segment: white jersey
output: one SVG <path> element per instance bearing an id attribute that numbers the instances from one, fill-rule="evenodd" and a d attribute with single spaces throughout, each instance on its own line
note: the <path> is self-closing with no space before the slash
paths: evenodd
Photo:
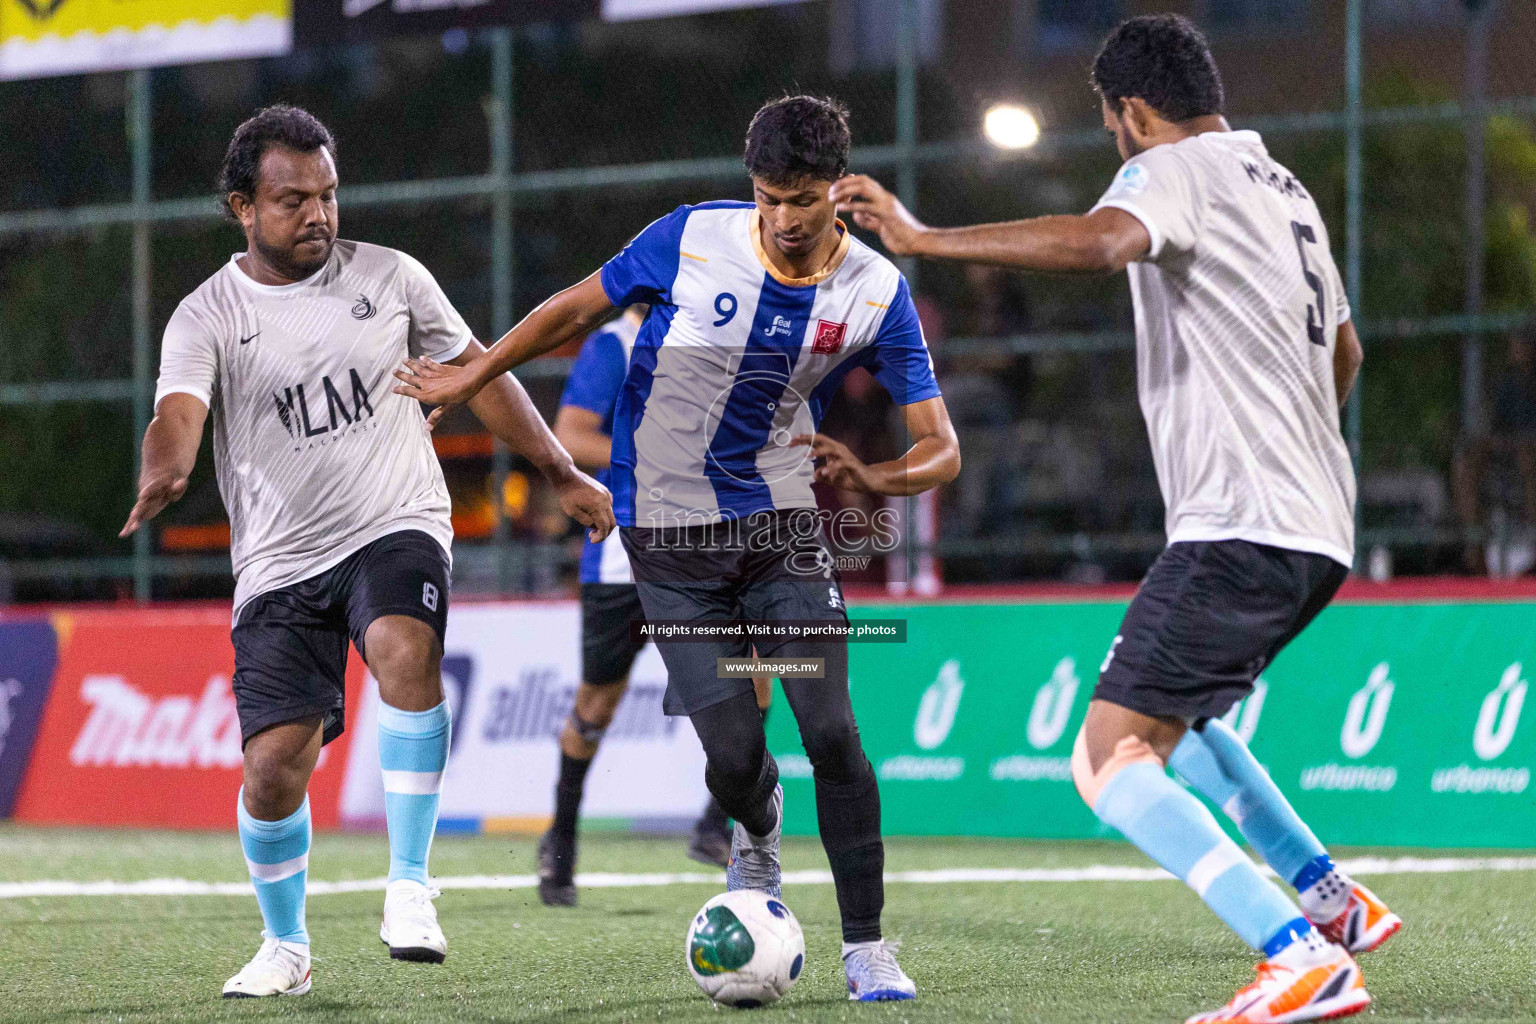
<path id="1" fill-rule="evenodd" d="M 277 287 L 255 283 L 233 259 L 180 303 L 165 329 L 156 405 L 169 393 L 188 393 L 208 404 L 213 418 L 215 468 L 231 526 L 231 559 L 236 580 L 235 613 L 253 596 L 315 576 L 383 535 L 409 529 L 422 530 L 451 550 L 450 500 L 418 402 L 392 393 L 392 372 L 408 355 L 450 360 L 465 351 L 473 336 L 425 267 L 405 253 L 364 243 L 337 241 L 326 267 L 301 282 Z"/>
<path id="2" fill-rule="evenodd" d="M 1166 509 L 1168 542 L 1242 539 L 1327 556 L 1348 566 L 1353 562 L 1355 477 L 1340 427 L 1334 368 L 1337 331 L 1351 314 L 1317 205 L 1293 175 L 1269 156 L 1257 132 L 1209 132 L 1149 150 L 1127 162 L 1095 209 L 1116 207 L 1140 219 L 1152 239 L 1149 255 L 1128 268 L 1135 309 L 1139 394 Z"/>

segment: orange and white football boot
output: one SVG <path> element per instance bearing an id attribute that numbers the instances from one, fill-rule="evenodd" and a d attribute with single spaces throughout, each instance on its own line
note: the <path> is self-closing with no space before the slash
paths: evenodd
<path id="1" fill-rule="evenodd" d="M 1329 945 L 1325 951 L 1298 962 L 1299 957 L 1287 956 L 1291 949 L 1257 966 L 1257 980 L 1239 991 L 1230 1003 L 1220 1009 L 1188 1018 L 1186 1024 L 1275 1024 L 1332 1019 L 1358 1013 L 1372 1001 L 1364 986 L 1360 970 L 1349 953 L 1337 946 Z"/>
<path id="2" fill-rule="evenodd" d="M 1371 891 L 1357 882 L 1353 882 L 1345 909 L 1336 916 L 1326 921 L 1310 919 L 1315 928 L 1330 941 L 1343 947 L 1353 955 L 1374 951 L 1402 928 L 1402 921 Z"/>

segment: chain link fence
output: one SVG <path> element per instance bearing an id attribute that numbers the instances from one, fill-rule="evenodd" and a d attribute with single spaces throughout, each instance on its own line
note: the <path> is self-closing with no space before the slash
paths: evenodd
<path id="1" fill-rule="evenodd" d="M 831 0 L 649 22 L 542 25 L 297 52 L 282 58 L 0 84 L 0 367 L 6 473 L 0 476 L 0 600 L 217 596 L 230 594 L 226 523 L 206 445 L 187 497 L 133 543 L 115 539 L 133 496 L 137 441 L 149 416 L 159 332 L 178 302 L 244 243 L 220 218 L 212 188 L 229 134 L 257 106 L 280 100 L 310 107 L 340 140 L 342 235 L 401 248 L 425 262 L 481 338 L 494 339 L 546 296 L 592 272 L 646 223 L 683 202 L 750 196 L 738 154 L 748 119 L 763 99 L 798 90 L 838 96 L 851 108 L 856 167 L 892 183 L 925 221 L 944 225 L 1087 210 L 1119 164 L 1086 76 L 1098 38 L 1137 3 L 1060 4 L 1033 0 Z M 1255 128 L 1318 197 L 1368 345 L 1360 397 L 1347 423 L 1361 466 L 1362 567 L 1381 572 L 1517 571 L 1536 558 L 1536 485 L 1523 431 L 1536 428 L 1536 393 L 1516 333 L 1536 305 L 1536 73 L 1524 54 L 1536 37 L 1536 8 L 1507 0 L 1470 12 L 1457 0 L 1322 0 L 1252 4 L 1207 0 L 1194 6 L 1225 71 L 1233 125 Z M 932 531 L 907 530 L 905 560 L 936 556 L 947 582 L 1135 580 L 1162 546 L 1162 506 L 1135 394 L 1129 291 L 1123 280 L 1046 279 L 950 265 L 908 266 L 966 461 L 962 477 L 938 496 Z M 530 471 L 458 412 L 440 429 L 439 448 L 455 504 L 457 585 L 502 593 L 554 593 L 571 582 L 578 538 Z M 982 140 L 983 112 L 999 101 L 1027 104 L 1044 128 L 1037 147 L 1005 153 Z M 551 357 L 519 371 L 542 410 L 552 417 L 569 359 Z M 878 435 L 891 411 L 863 392 L 845 395 L 844 422 Z"/>

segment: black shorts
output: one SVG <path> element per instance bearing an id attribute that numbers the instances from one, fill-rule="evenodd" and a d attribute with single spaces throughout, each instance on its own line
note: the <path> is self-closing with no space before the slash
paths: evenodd
<path id="1" fill-rule="evenodd" d="M 749 518 L 710 525 L 670 528 L 621 527 L 621 534 L 648 621 L 847 621 L 840 580 L 824 545 L 814 509 L 760 513 Z M 739 640 L 712 642 L 656 641 L 669 675 L 663 710 L 670 715 L 690 715 L 739 694 L 753 692 L 753 678 L 720 678 L 716 658 L 757 656 L 767 658 L 779 655 L 788 642 Z"/>
<path id="2" fill-rule="evenodd" d="M 1331 600 L 1348 574 L 1345 567 L 1329 557 L 1237 540 L 1170 544 L 1150 569 L 1131 604 L 1102 668 L 1094 697 L 1150 716 L 1196 720 L 1221 716 L 1253 689 L 1254 681 L 1286 645 L 1308 625 Z"/>
<path id="3" fill-rule="evenodd" d="M 431 624 L 441 641 L 445 632 L 449 593 L 448 557 L 439 543 L 423 531 L 406 530 L 377 539 L 319 575 L 255 596 L 243 606 L 232 632 L 235 660 L 233 690 L 244 743 L 267 727 L 315 715 L 324 716 L 323 743 L 329 743 L 343 732 L 345 675 L 349 638 L 366 660 L 365 633 L 374 620 L 386 615 L 406 615 Z"/>
<path id="4" fill-rule="evenodd" d="M 631 623 L 646 619 L 636 586 L 631 583 L 583 583 L 580 587 L 582 622 L 582 659 L 581 680 L 590 685 L 601 686 L 626 682 L 636 658 L 645 645 L 645 641 L 632 639 Z"/>

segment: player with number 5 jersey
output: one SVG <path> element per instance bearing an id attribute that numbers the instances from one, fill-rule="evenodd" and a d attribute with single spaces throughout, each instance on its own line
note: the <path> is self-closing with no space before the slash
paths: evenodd
<path id="1" fill-rule="evenodd" d="M 1218 719 L 1253 688 L 1260 671 L 1332 600 L 1353 561 L 1355 477 L 1340 427 L 1340 408 L 1354 384 L 1362 354 L 1319 210 L 1307 188 L 1269 154 L 1257 132 L 1232 130 L 1224 117 L 1224 87 L 1204 36 L 1181 16 L 1131 18 L 1111 32 L 1092 68 L 1105 123 L 1125 162 L 1101 200 L 1085 215 L 949 229 L 928 229 L 867 177 L 846 178 L 833 189 L 840 206 L 896 253 L 996 263 L 1029 270 L 1107 274 L 1127 269 L 1135 310 L 1138 388 L 1166 510 L 1168 546 L 1147 574 L 1110 649 L 1071 760 L 1074 782 L 1095 813 L 1196 891 L 1222 920 L 1268 959 L 1229 1005 L 1190 1021 L 1289 1022 L 1357 1013 L 1371 1001 L 1352 955 L 1379 947 L 1402 924 L 1375 896 L 1340 871 L 1239 737 Z M 1169 766 L 1234 819 L 1246 839 L 1297 892 L 1301 909 L 1258 871 L 1197 798 L 1166 775 Z"/>

